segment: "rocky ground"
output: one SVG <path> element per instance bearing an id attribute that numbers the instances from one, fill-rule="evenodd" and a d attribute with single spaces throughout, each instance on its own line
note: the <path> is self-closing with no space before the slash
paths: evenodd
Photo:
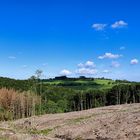
<path id="1" fill-rule="evenodd" d="M 124 104 L 126 105 L 121 105 L 104 107 L 87 110 L 83 111 L 67 113 L 59 114 L 51 114 L 40 116 L 33 117 L 25 119 L 21 119 L 16 121 L 4 122 L 0 122 L 0 139 L 3 140 L 58 140 L 62 140 L 60 139 L 69 140 L 140 140 L 140 104 L 129 104 L 131 105 Z"/>

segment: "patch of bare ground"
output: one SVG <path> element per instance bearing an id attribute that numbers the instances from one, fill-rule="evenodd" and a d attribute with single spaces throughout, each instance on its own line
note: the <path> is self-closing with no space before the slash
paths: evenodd
<path id="1" fill-rule="evenodd" d="M 66 113 L 58 114 L 49 114 L 41 116 L 37 116 L 25 119 L 21 119 L 16 121 L 8 122 L 1 122 L 0 125 L 0 139 L 1 137 L 6 138 L 2 140 L 4 140 L 8 139 L 15 140 L 62 140 L 60 139 L 67 140 L 140 140 L 140 104 L 129 104 L 131 105 L 124 104 L 126 105 L 122 105 L 103 107 L 97 108 L 83 111 Z"/>

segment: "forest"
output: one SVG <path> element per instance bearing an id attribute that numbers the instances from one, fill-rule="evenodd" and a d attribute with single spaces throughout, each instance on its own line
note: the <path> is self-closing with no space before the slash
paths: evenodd
<path id="1" fill-rule="evenodd" d="M 132 82 L 125 80 L 114 80 L 103 78 L 105 77 L 99 78 L 89 78 L 82 76 L 75 78 L 69 78 L 65 76 L 56 77 L 51 79 L 40 79 L 41 71 L 37 71 L 36 75 L 26 80 L 19 80 L 1 77 L 0 78 L 0 120 L 3 121 L 12 120 L 39 115 L 50 113 L 61 113 L 75 111 L 79 111 L 93 108 L 97 107 L 122 104 L 140 103 L 140 82 Z"/>

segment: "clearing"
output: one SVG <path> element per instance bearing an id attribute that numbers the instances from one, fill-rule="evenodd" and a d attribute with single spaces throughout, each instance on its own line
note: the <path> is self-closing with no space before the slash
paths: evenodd
<path id="1" fill-rule="evenodd" d="M 123 105 L 119 105 L 113 106 L 103 107 L 87 110 L 76 112 L 65 113 L 59 114 L 50 114 L 23 119 L 18 120 L 14 121 L 4 122 L 0 122 L 0 139 L 3 140 L 59 140 L 64 139 L 69 140 L 124 140 L 140 140 L 140 104 L 127 104 Z"/>

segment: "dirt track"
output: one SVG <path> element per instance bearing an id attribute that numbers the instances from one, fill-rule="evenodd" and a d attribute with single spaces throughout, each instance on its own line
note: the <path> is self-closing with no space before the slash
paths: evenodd
<path id="1" fill-rule="evenodd" d="M 73 139 L 78 140 L 133 140 L 140 140 L 140 104 L 132 104 L 130 105 L 123 105 L 104 107 L 78 112 L 74 112 L 61 114 L 53 114 L 45 115 L 38 117 L 32 117 L 27 119 L 23 119 L 12 122 L 4 122 L 0 123 L 0 136 L 15 140 L 56 140 L 66 139 L 69 140 Z"/>

